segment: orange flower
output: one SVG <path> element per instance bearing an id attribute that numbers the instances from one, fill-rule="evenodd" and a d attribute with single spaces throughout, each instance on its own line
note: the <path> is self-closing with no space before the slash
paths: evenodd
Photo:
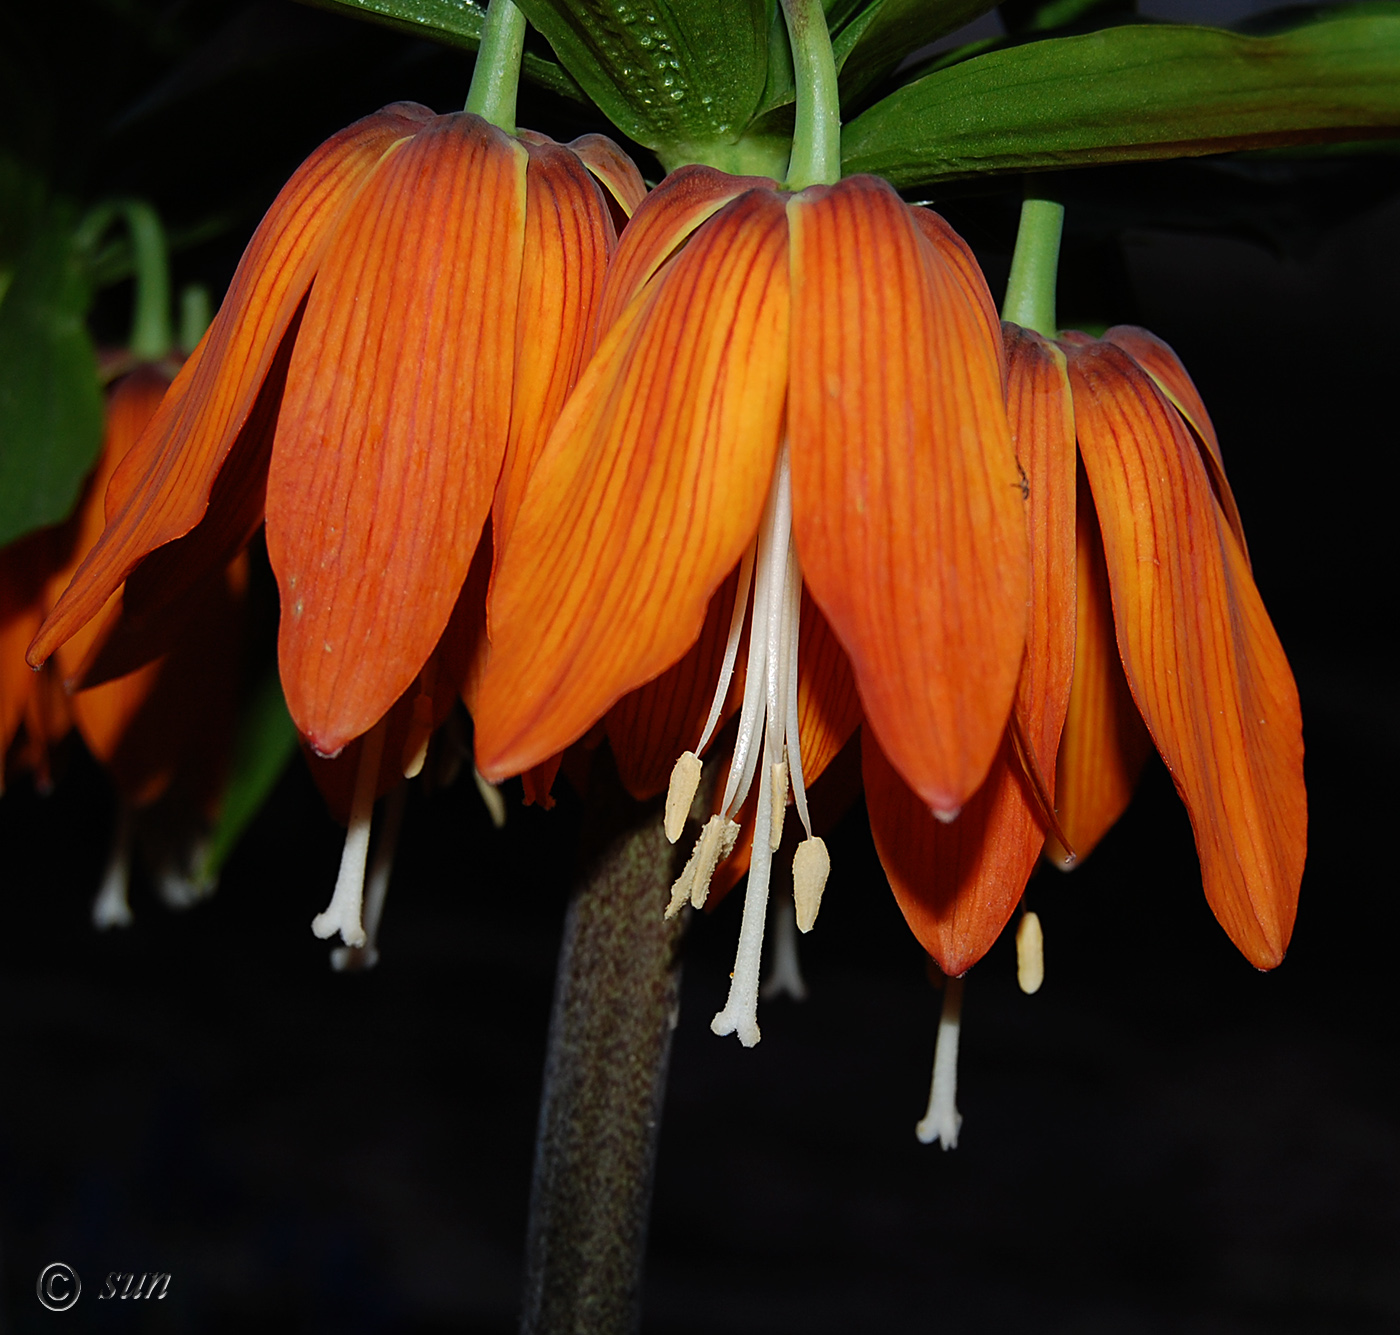
<path id="1" fill-rule="evenodd" d="M 1225 475 L 1213 426 L 1191 380 L 1171 349 L 1141 328 L 1111 328 L 1102 340 L 1066 333 L 1057 345 L 1008 323 L 1011 422 L 1029 479 L 1034 607 L 1016 713 L 1026 745 L 1018 755 L 1009 739 L 986 784 L 951 828 L 938 827 L 867 752 L 866 785 L 876 842 L 902 907 L 920 940 L 949 973 L 960 973 L 984 953 L 1013 910 L 1043 845 L 1048 824 L 1027 774 L 1038 769 L 1042 787 L 1052 788 L 1062 843 L 1052 830 L 1046 854 L 1064 868 L 1086 855 L 1123 811 L 1151 743 L 1159 750 L 1191 815 L 1208 903 L 1233 942 L 1260 969 L 1282 961 L 1294 920 L 1307 839 L 1300 710 L 1291 672 L 1252 578 L 1239 516 Z"/>
<path id="2" fill-rule="evenodd" d="M 577 373 L 615 232 L 609 207 L 590 170 L 630 208 L 643 189 L 634 167 L 609 141 L 591 135 L 567 149 L 528 132 L 512 137 L 468 112 L 442 116 L 405 102 L 366 117 L 323 144 L 295 173 L 255 232 L 218 316 L 107 492 L 108 527 L 30 648 L 37 665 L 87 621 L 150 553 L 161 578 L 137 579 L 145 596 L 137 615 L 149 627 L 189 594 L 193 576 L 225 563 L 266 516 L 268 549 L 281 594 L 279 657 L 288 706 L 300 731 L 318 753 L 331 756 L 371 728 L 412 685 L 443 636 L 494 503 L 497 530 L 509 531 L 530 459 Z"/>
<path id="3" fill-rule="evenodd" d="M 44 776 L 46 750 L 75 724 L 90 752 L 111 774 L 123 803 L 136 809 L 156 802 L 179 776 L 191 814 L 207 817 L 217 797 L 234 713 L 245 561 L 198 583 L 193 613 L 180 624 L 181 638 L 169 654 L 159 652 L 137 670 L 83 689 L 85 662 L 99 650 L 106 621 L 97 617 L 60 648 L 55 661 L 38 674 L 28 669 L 15 630 L 25 626 L 31 636 L 103 529 L 103 497 L 111 476 L 152 418 L 172 380 L 163 366 L 142 365 L 118 382 L 108 396 L 103 450 L 76 512 L 66 524 L 31 536 L 4 552 L 3 598 L 16 610 L 0 635 L 4 741 L 8 744 L 22 712 L 26 721 L 26 760 Z M 27 604 L 18 591 L 29 588 Z"/>
<path id="4" fill-rule="evenodd" d="M 1003 406 L 1000 338 L 990 297 L 969 251 L 934 213 L 905 205 L 885 183 L 866 176 L 788 194 L 769 181 L 684 167 L 649 196 L 624 234 L 602 295 L 599 345 L 540 455 L 514 531 L 503 542 L 490 603 L 492 646 L 479 694 L 477 764 L 489 778 L 520 772 L 565 748 L 627 694 L 671 669 L 703 635 L 706 676 L 720 678 L 700 750 L 722 714 L 752 583 L 753 613 L 738 739 L 718 818 L 707 827 L 683 885 L 701 900 L 715 859 L 737 836 L 732 821 L 758 773 L 754 846 L 768 847 L 791 790 L 808 831 L 804 784 L 815 776 L 800 746 L 798 638 L 802 581 L 847 654 L 867 723 L 920 800 L 949 819 L 978 787 L 997 749 L 1012 699 L 1025 636 L 1026 544 L 1023 504 Z M 715 1027 L 751 1044 L 768 859 L 760 856 L 751 870 L 733 992 Z M 826 850 L 811 838 L 798 851 L 799 897 L 820 893 Z M 668 825 L 677 833 L 700 770 L 693 756 L 677 766 Z M 817 698 L 838 693 L 835 671 L 805 684 Z M 736 592 L 715 596 L 737 567 Z"/>

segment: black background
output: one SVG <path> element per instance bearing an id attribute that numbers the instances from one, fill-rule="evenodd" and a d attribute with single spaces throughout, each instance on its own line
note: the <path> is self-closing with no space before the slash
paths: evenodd
<path id="1" fill-rule="evenodd" d="M 647 1332 L 1382 1332 L 1400 1327 L 1400 1098 L 1395 990 L 1395 678 L 1381 641 L 1393 620 L 1398 174 L 1384 157 L 1299 163 L 1238 160 L 1088 173 L 1068 178 L 1063 320 L 1146 323 L 1180 352 L 1212 409 L 1247 527 L 1258 581 L 1295 668 L 1303 699 L 1312 828 L 1297 931 L 1285 965 L 1261 976 L 1232 949 L 1205 906 L 1186 817 L 1156 761 L 1122 823 L 1072 877 L 1042 872 L 1029 891 L 1046 929 L 1047 983 L 1032 999 L 1016 991 L 1013 949 L 1002 940 L 968 978 L 960 1091 L 962 1142 L 952 1154 L 917 1144 L 939 1003 L 876 864 L 860 809 L 831 839 L 834 870 L 817 930 L 801 944 L 811 1000 L 767 1005 L 757 1050 L 708 1033 L 731 967 L 740 897 L 693 924 L 662 1140 L 646 1299 Z M 0 1330 L 110 1330 L 505 1331 L 514 1329 L 534 1124 L 553 969 L 581 810 L 563 785 L 555 812 L 512 806 L 506 830 L 494 832 L 470 783 L 412 801 L 373 973 L 335 976 L 307 927 L 332 886 L 340 837 L 298 762 L 231 861 L 214 901 L 171 915 L 137 881 L 134 928 L 98 936 L 87 922 L 113 819 L 105 778 L 76 754 L 50 798 L 17 784 L 0 808 Z M 176 276 L 221 290 L 256 219 L 297 161 L 335 128 L 395 97 L 460 106 L 470 59 L 289 4 L 91 5 L 3 16 L 6 142 L 77 202 L 134 192 L 156 199 L 177 237 Z M 1014 233 L 1015 186 L 935 200 L 975 244 L 999 295 Z M 170 1298 L 149 1308 L 95 1301 L 107 1270 L 168 1270 Z M 43 1264 L 62 1259 L 84 1276 L 84 1300 L 61 1316 L 40 1309 L 33 1286 Z M 521 122 L 565 137 L 578 131 L 562 104 L 528 97 Z M 119 287 L 93 313 L 98 333 L 118 340 L 129 308 Z"/>

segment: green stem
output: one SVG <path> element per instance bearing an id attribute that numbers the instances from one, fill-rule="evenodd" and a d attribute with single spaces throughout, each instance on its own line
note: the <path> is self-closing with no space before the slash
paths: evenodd
<path id="1" fill-rule="evenodd" d="M 157 361 L 169 355 L 174 344 L 170 316 L 171 305 L 169 263 L 164 234 L 158 215 L 152 206 L 140 200 L 115 200 L 102 203 L 85 216 L 74 233 L 74 240 L 80 250 L 93 251 L 114 220 L 120 216 L 126 223 L 131 244 L 134 288 L 133 313 L 129 350 L 140 361 Z"/>
<path id="2" fill-rule="evenodd" d="M 1056 290 L 1064 208 L 1059 203 L 1040 197 L 1028 187 L 1022 207 L 1018 232 L 1002 314 L 1002 318 L 1052 339 L 1056 334 Z"/>
<path id="3" fill-rule="evenodd" d="M 790 189 L 797 190 L 813 184 L 831 184 L 840 179 L 840 113 L 837 75 L 827 22 L 821 0 L 781 0 L 793 54 L 796 89 L 793 145 L 786 183 Z"/>
<path id="4" fill-rule="evenodd" d="M 525 14 L 510 0 L 490 0 L 465 108 L 507 133 L 514 134 L 518 90 L 526 26 Z"/>

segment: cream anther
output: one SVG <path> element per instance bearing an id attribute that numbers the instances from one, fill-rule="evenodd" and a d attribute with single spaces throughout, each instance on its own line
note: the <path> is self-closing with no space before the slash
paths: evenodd
<path id="1" fill-rule="evenodd" d="M 130 815 L 123 802 L 119 808 L 112 846 L 99 890 L 93 901 L 91 912 L 93 926 L 101 932 L 114 927 L 128 927 L 134 922 L 128 896 L 130 860 Z"/>
<path id="2" fill-rule="evenodd" d="M 706 822 L 689 860 L 673 887 L 672 895 L 665 912 L 666 919 L 673 917 L 687 901 L 697 908 L 702 908 L 708 896 L 711 879 L 719 862 L 731 853 L 736 843 L 740 827 L 736 823 L 716 814 Z"/>
<path id="3" fill-rule="evenodd" d="M 916 1126 L 916 1136 L 922 1144 L 941 1143 L 945 1151 L 956 1147 L 962 1119 L 956 1107 L 957 1063 L 963 983 L 960 978 L 948 978 L 945 984 L 944 997 L 936 1041 L 933 1074 L 928 1107 L 925 1116 Z"/>
<path id="4" fill-rule="evenodd" d="M 675 763 L 670 779 L 665 805 L 664 828 L 668 841 L 674 844 L 681 835 L 690 812 L 702 773 L 702 764 L 695 752 L 687 751 L 680 756 Z"/>
<path id="5" fill-rule="evenodd" d="M 1023 993 L 1032 994 L 1038 991 L 1044 980 L 1043 933 L 1038 914 L 1028 911 L 1023 914 L 1016 933 L 1018 984 Z"/>
<path id="6" fill-rule="evenodd" d="M 813 836 L 803 841 L 797 848 L 793 863 L 794 900 L 796 908 L 796 925 L 805 935 L 814 925 L 830 869 L 830 856 L 822 838 Z"/>
<path id="7" fill-rule="evenodd" d="M 961 807 L 946 809 L 931 808 L 932 813 L 937 820 L 944 824 L 950 824 L 956 820 L 960 813 Z"/>

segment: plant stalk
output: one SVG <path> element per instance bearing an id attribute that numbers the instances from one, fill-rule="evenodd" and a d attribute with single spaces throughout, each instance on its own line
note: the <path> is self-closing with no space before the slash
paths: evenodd
<path id="1" fill-rule="evenodd" d="M 524 14 L 511 0 L 490 0 L 465 108 L 509 134 L 514 134 L 518 91 L 526 25 Z"/>
<path id="2" fill-rule="evenodd" d="M 1042 197 L 1028 186 L 1022 207 L 1019 226 L 1001 318 L 1050 338 L 1056 337 L 1056 292 L 1064 210 L 1061 204 Z"/>
<path id="3" fill-rule="evenodd" d="M 677 1021 L 681 970 L 677 953 L 684 916 L 663 920 L 674 867 L 674 850 L 665 838 L 660 801 L 641 807 L 625 795 L 605 755 L 595 765 L 587 829 L 606 831 L 571 900 L 561 946 L 538 1129 L 527 1241 L 523 1335 L 627 1335 L 640 1325 L 643 1268 L 655 1162 L 672 1035 Z"/>
<path id="4" fill-rule="evenodd" d="M 840 177 L 840 107 L 836 68 L 825 13 L 821 0 L 781 0 L 793 55 L 796 87 L 794 136 L 786 183 L 793 191 L 810 185 L 835 183 Z"/>

